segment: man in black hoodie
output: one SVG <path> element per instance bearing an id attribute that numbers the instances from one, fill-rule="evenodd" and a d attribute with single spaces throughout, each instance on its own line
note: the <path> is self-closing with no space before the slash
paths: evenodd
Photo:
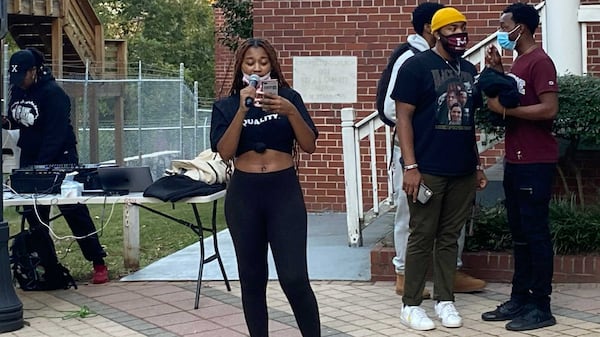
<path id="1" fill-rule="evenodd" d="M 9 65 L 10 83 L 8 114 L 7 119 L 3 120 L 3 128 L 20 129 L 20 136 L 17 145 L 21 148 L 20 167 L 35 165 L 62 164 L 78 164 L 78 155 L 76 147 L 76 139 L 70 119 L 71 105 L 69 97 L 56 82 L 49 68 L 44 65 L 44 55 L 33 47 L 16 52 L 11 56 Z M 61 212 L 75 236 L 85 258 L 93 263 L 93 274 L 92 283 L 98 284 L 108 282 L 108 271 L 103 258 L 107 256 L 99 241 L 94 224 L 90 216 L 87 206 L 80 204 L 58 206 Z M 25 206 L 24 211 L 31 230 L 42 230 L 48 235 L 48 227 L 50 206 L 36 205 L 38 216 L 32 206 Z"/>

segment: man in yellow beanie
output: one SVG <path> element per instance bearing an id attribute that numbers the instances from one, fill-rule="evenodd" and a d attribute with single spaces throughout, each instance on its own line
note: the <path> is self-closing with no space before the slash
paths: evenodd
<path id="1" fill-rule="evenodd" d="M 458 246 L 457 240 L 469 214 L 476 189 L 486 187 L 487 180 L 481 169 L 475 139 L 474 111 L 482 105 L 482 97 L 473 83 L 477 70 L 472 64 L 461 58 L 468 45 L 467 18 L 455 8 L 446 7 L 437 11 L 432 18 L 431 27 L 436 43 L 432 49 L 414 56 L 405 62 L 398 73 L 395 87 L 391 95 L 396 104 L 398 136 L 403 157 L 404 172 L 403 189 L 409 198 L 410 230 L 405 266 L 405 279 L 401 322 L 414 330 L 430 330 L 436 327 L 421 306 L 428 265 L 433 253 L 435 313 L 443 326 L 453 328 L 462 326 L 462 319 L 455 307 L 453 286 L 456 268 Z M 448 112 L 457 102 L 461 106 L 462 117 L 459 123 L 449 123 Z M 412 83 L 408 87 L 401 83 Z"/>

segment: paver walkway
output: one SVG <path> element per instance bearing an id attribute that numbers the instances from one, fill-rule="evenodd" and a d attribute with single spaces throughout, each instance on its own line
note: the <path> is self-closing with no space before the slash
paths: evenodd
<path id="1" fill-rule="evenodd" d="M 22 329 L 2 335 L 7 337 L 68 336 L 112 336 L 116 337 L 143 336 L 203 336 L 220 337 L 247 336 L 241 305 L 239 282 L 232 282 L 232 291 L 228 293 L 221 281 L 204 282 L 198 311 L 193 309 L 195 282 L 122 282 L 114 281 L 104 285 L 81 285 L 78 290 L 66 290 L 46 292 L 17 292 L 24 306 L 24 316 L 27 323 Z M 437 328 L 433 331 L 423 332 L 412 331 L 402 325 L 399 320 L 400 296 L 395 295 L 393 282 L 335 281 L 313 281 L 312 285 L 319 302 L 323 336 L 503 336 L 600 336 L 600 284 L 559 284 L 554 286 L 553 309 L 558 322 L 556 326 L 524 333 L 510 332 L 504 329 L 505 322 L 483 322 L 480 318 L 481 312 L 492 309 L 501 301 L 506 300 L 510 287 L 506 284 L 490 284 L 485 291 L 474 294 L 457 294 L 456 305 L 464 320 L 464 327 L 455 329 L 444 328 L 436 321 Z M 300 336 L 289 306 L 277 282 L 270 281 L 268 287 L 268 301 L 270 317 L 271 337 L 289 337 Z M 66 315 L 79 310 L 84 305 L 97 315 L 64 319 Z M 433 317 L 433 301 L 428 300 L 423 303 L 429 315 Z"/>

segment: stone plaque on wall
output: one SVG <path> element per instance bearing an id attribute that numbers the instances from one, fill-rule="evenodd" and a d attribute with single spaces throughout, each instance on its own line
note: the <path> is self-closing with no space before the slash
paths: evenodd
<path id="1" fill-rule="evenodd" d="M 302 96 L 305 103 L 355 103 L 357 100 L 357 58 L 353 56 L 333 56 L 329 57 L 293 57 L 293 86 Z"/>

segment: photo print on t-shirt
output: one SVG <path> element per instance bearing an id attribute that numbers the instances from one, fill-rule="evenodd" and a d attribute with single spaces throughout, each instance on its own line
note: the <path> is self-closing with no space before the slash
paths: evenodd
<path id="1" fill-rule="evenodd" d="M 462 82 L 457 78 L 451 78 L 438 87 L 438 93 L 436 117 L 436 129 L 468 130 L 472 130 L 472 118 L 471 114 L 472 98 L 472 85 L 468 82 Z"/>

